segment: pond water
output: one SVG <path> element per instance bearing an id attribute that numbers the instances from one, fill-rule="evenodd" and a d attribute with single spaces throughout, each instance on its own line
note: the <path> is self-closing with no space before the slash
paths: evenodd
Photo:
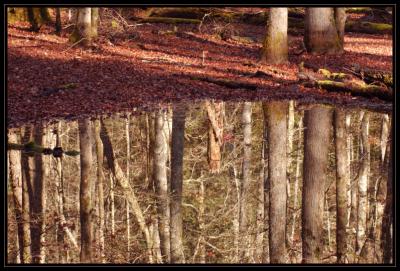
<path id="1" fill-rule="evenodd" d="M 171 216 L 158 204 L 172 201 L 171 179 L 179 177 L 179 156 L 182 160 L 182 196 L 183 246 L 187 263 L 237 263 L 244 233 L 247 237 L 247 248 L 244 262 L 256 263 L 269 262 L 262 255 L 268 220 L 264 212 L 268 191 L 266 187 L 268 176 L 269 149 L 275 149 L 268 141 L 267 107 L 274 105 L 269 102 L 222 102 L 209 100 L 190 103 L 179 103 L 141 111 L 137 110 L 89 118 L 78 121 L 55 121 L 9 129 L 9 133 L 8 172 L 9 189 L 8 198 L 8 260 L 15 263 L 18 253 L 17 225 L 15 216 L 12 183 L 17 169 L 23 181 L 21 189 L 26 192 L 22 197 L 43 214 L 46 254 L 46 263 L 79 262 L 79 248 L 81 231 L 82 173 L 87 179 L 86 186 L 93 222 L 93 261 L 119 263 L 149 263 L 149 258 L 144 232 L 146 228 L 155 242 L 162 240 L 163 216 Z M 330 118 L 325 146 L 314 146 L 328 151 L 326 174 L 319 179 L 324 190 L 323 237 L 323 263 L 335 262 L 332 251 L 336 249 L 336 176 L 334 111 L 342 111 L 345 115 L 345 149 L 348 160 L 346 167 L 349 177 L 346 196 L 349 216 L 357 202 L 360 174 L 367 174 L 368 206 L 376 206 L 375 211 L 367 208 L 368 218 L 374 220 L 378 237 L 382 221 L 387 169 L 382 162 L 389 148 L 390 117 L 386 114 L 354 108 L 337 108 L 330 106 L 313 104 L 303 105 L 294 101 L 287 101 L 274 112 L 285 120 L 286 130 L 279 126 L 282 138 L 286 138 L 286 201 L 287 263 L 301 263 L 301 208 L 306 124 L 305 113 L 315 108 L 327 109 Z M 247 211 L 246 228 L 239 233 L 239 220 L 243 193 L 247 193 L 244 207 Z M 160 250 L 154 249 L 152 262 L 158 262 Z M 20 162 L 20 167 L 12 168 L 11 162 Z M 380 251 L 373 261 L 380 262 Z M 82 162 L 83 154 L 90 164 Z M 361 164 L 367 166 L 367 171 L 362 170 Z M 174 143 L 179 149 L 172 152 Z M 83 173 L 82 166 L 89 170 Z"/>

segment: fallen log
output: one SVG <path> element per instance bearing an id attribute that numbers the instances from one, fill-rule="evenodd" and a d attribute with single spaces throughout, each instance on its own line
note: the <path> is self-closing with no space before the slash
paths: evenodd
<path id="1" fill-rule="evenodd" d="M 164 17 L 146 17 L 148 18 L 143 18 L 138 21 L 140 23 L 156 23 L 175 24 L 200 24 L 201 20 L 195 19 L 178 18 Z"/>
<path id="2" fill-rule="evenodd" d="M 392 32 L 392 25 L 388 24 L 380 23 L 376 23 L 361 21 L 362 22 L 356 21 L 347 21 L 345 27 L 345 31 L 348 32 L 354 32 L 370 34 L 391 34 Z"/>
<path id="3" fill-rule="evenodd" d="M 373 85 L 361 84 L 354 82 L 340 82 L 329 80 L 318 80 L 314 81 L 310 81 L 302 85 L 309 87 L 319 87 L 326 90 L 330 92 L 340 92 L 349 93 L 354 96 L 360 96 L 368 98 L 373 98 L 375 97 L 385 101 L 389 101 L 389 102 L 393 101 L 393 94 L 391 89 L 379 86 Z"/>
<path id="4" fill-rule="evenodd" d="M 367 83 L 381 82 L 382 83 L 389 87 L 393 87 L 393 78 L 392 73 L 387 72 L 383 71 L 375 70 L 364 68 L 362 68 L 358 65 L 353 65 L 350 69 L 346 69 L 349 71 L 353 74 Z"/>
<path id="5" fill-rule="evenodd" d="M 248 83 L 233 81 L 234 80 L 224 79 L 213 78 L 207 77 L 191 76 L 189 77 L 193 80 L 198 80 L 207 82 L 223 86 L 228 88 L 237 89 L 244 89 L 255 90 L 259 87 L 255 84 Z"/>

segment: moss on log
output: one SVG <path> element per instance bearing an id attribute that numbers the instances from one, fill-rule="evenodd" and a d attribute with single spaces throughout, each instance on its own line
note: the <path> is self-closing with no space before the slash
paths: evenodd
<path id="1" fill-rule="evenodd" d="M 391 34 L 392 32 L 392 25 L 388 24 L 380 23 L 374 23 L 362 21 L 361 22 L 355 21 L 347 21 L 345 27 L 345 31 L 348 32 L 355 32 L 371 34 Z"/>
<path id="2" fill-rule="evenodd" d="M 306 86 L 317 86 L 330 92 L 342 92 L 349 93 L 354 96 L 360 96 L 369 98 L 373 98 L 375 97 L 385 101 L 393 101 L 393 95 L 392 90 L 384 87 L 373 85 L 362 84 L 354 82 L 340 82 L 328 80 L 318 80 L 311 83 L 307 83 Z"/>

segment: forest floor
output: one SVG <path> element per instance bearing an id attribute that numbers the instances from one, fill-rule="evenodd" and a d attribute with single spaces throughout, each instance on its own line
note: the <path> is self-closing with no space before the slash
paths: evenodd
<path id="1" fill-rule="evenodd" d="M 122 20 L 118 23 L 110 19 L 102 19 L 99 29 L 99 39 L 89 48 L 84 49 L 68 42 L 68 37 L 72 29 L 63 13 L 63 27 L 67 26 L 59 37 L 55 34 L 53 25 L 43 26 L 38 33 L 29 31 L 29 24 L 21 22 L 8 26 L 8 39 L 7 118 L 9 127 L 40 121 L 63 119 L 74 119 L 84 116 L 91 116 L 114 112 L 129 111 L 136 107 L 150 110 L 155 104 L 182 101 L 192 101 L 206 98 L 229 101 L 285 99 L 294 99 L 307 103 L 318 102 L 348 107 L 358 107 L 385 112 L 392 111 L 392 104 L 375 98 L 371 99 L 329 92 L 319 89 L 302 87 L 297 84 L 298 80 L 299 63 L 305 61 L 334 72 L 341 72 L 355 64 L 365 68 L 392 71 L 392 36 L 354 33 L 345 33 L 345 54 L 315 56 L 305 52 L 298 54 L 303 37 L 301 32 L 295 33 L 291 32 L 289 38 L 289 63 L 280 65 L 266 65 L 259 62 L 263 38 L 265 34 L 265 25 L 238 23 L 204 22 L 200 30 L 198 25 L 180 24 L 175 27 L 170 24 L 125 22 L 131 25 L 123 27 Z M 199 77 L 233 81 L 256 86 L 253 90 L 226 87 L 198 79 Z M 224 39 L 217 33 L 228 33 Z M 244 39 L 236 37 L 248 37 Z"/>

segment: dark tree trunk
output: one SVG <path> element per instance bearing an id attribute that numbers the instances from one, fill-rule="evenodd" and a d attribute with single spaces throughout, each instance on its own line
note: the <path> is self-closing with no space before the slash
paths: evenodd
<path id="1" fill-rule="evenodd" d="M 184 263 L 185 261 L 182 236 L 183 232 L 182 225 L 182 196 L 183 174 L 183 163 L 184 143 L 185 121 L 186 106 L 182 105 L 176 105 L 173 110 L 172 131 L 171 164 L 171 192 L 172 196 L 170 205 L 171 219 L 171 263 Z"/>
<path id="2" fill-rule="evenodd" d="M 82 120 L 79 120 L 79 130 L 80 152 L 81 177 L 80 188 L 80 211 L 81 233 L 81 246 L 80 261 L 83 263 L 92 263 L 92 244 L 93 240 L 92 227 L 93 220 L 91 212 L 92 208 L 90 189 L 92 185 L 90 175 L 93 161 L 92 156 L 92 127 L 89 119 Z"/>
<path id="3" fill-rule="evenodd" d="M 56 34 L 59 35 L 61 34 L 61 26 L 62 28 L 61 21 L 61 8 L 56 8 L 56 24 L 55 26 L 56 30 Z"/>
<path id="4" fill-rule="evenodd" d="M 340 51 L 343 51 L 344 49 L 344 38 L 345 32 L 346 14 L 346 8 L 342 8 L 344 7 L 340 8 L 335 8 L 334 12 L 335 16 L 335 22 L 339 40 L 340 46 Z"/>

